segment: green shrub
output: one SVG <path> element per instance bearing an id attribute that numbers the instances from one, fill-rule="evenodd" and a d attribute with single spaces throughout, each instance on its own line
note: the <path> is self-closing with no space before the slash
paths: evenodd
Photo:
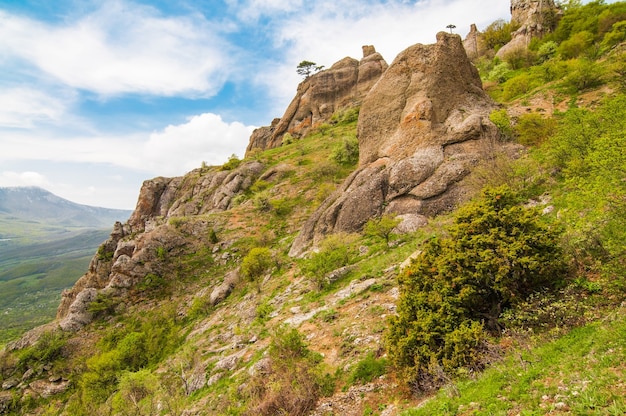
<path id="1" fill-rule="evenodd" d="M 544 62 L 547 61 L 556 55 L 558 48 L 558 44 L 553 41 L 547 41 L 540 46 L 537 52 L 537 56 L 540 62 Z"/>
<path id="2" fill-rule="evenodd" d="M 564 85 L 574 92 L 582 91 L 602 84 L 603 69 L 600 67 L 593 61 L 586 59 L 576 59 L 568 62 L 569 71 L 568 74 L 564 80 Z"/>
<path id="3" fill-rule="evenodd" d="M 538 80 L 533 79 L 528 73 L 522 73 L 506 81 L 503 85 L 503 92 L 502 97 L 505 101 L 509 101 L 521 95 L 525 94 L 529 92 L 533 89 L 538 86 Z"/>
<path id="4" fill-rule="evenodd" d="M 579 57 L 584 52 L 590 48 L 594 41 L 594 35 L 587 31 L 582 31 L 575 34 L 568 39 L 563 41 L 558 47 L 558 52 L 560 56 L 564 59 L 571 59 Z"/>
<path id="5" fill-rule="evenodd" d="M 330 272 L 350 264 L 357 255 L 357 251 L 355 246 L 356 236 L 351 234 L 340 233 L 330 235 L 321 242 L 318 251 L 311 254 L 309 258 L 301 261 L 300 268 L 304 274 L 313 280 L 320 290 L 327 284 L 325 276 Z"/>
<path id="6" fill-rule="evenodd" d="M 270 270 L 273 264 L 271 252 L 268 247 L 254 247 L 243 259 L 241 265 L 241 271 L 242 275 L 251 281 L 257 280 Z"/>
<path id="7" fill-rule="evenodd" d="M 358 162 L 359 156 L 359 145 L 357 137 L 343 137 L 341 143 L 331 152 L 330 159 L 337 163 L 341 165 L 350 166 L 354 165 Z"/>
<path id="8" fill-rule="evenodd" d="M 222 165 L 221 170 L 231 170 L 236 169 L 240 165 L 242 161 L 240 160 L 236 154 L 232 154 L 229 158 L 227 162 Z"/>
<path id="9" fill-rule="evenodd" d="M 534 209 L 527 209 L 518 205 L 518 197 L 505 186 L 497 188 L 485 190 L 480 199 L 459 209 L 446 237 L 432 238 L 425 243 L 421 253 L 399 277 L 400 293 L 397 310 L 398 315 L 390 319 L 390 328 L 385 337 L 390 358 L 416 390 L 426 390 L 435 387 L 446 378 L 442 375 L 460 368 L 480 368 L 481 354 L 486 338 L 485 330 L 496 332 L 499 328 L 498 318 L 503 310 L 521 301 L 534 292 L 555 286 L 564 278 L 567 268 L 558 244 L 560 232 L 548 224 Z"/>
<path id="10" fill-rule="evenodd" d="M 530 146 L 536 146 L 541 144 L 556 132 L 556 121 L 552 118 L 544 118 L 541 114 L 533 112 L 520 115 L 517 120 L 514 130 L 519 142 L 522 144 Z"/>
<path id="11" fill-rule="evenodd" d="M 18 353 L 18 367 L 23 370 L 37 364 L 48 364 L 62 357 L 63 350 L 66 344 L 67 340 L 62 331 L 46 331 L 41 335 L 39 339 L 34 345 L 21 350 Z"/>
<path id="12" fill-rule="evenodd" d="M 501 62 L 493 67 L 493 69 L 488 73 L 487 78 L 490 80 L 495 81 L 499 83 L 503 83 L 513 76 L 513 72 L 510 66 L 507 62 Z"/>
<path id="13" fill-rule="evenodd" d="M 363 231 L 365 235 L 369 236 L 383 239 L 388 246 L 392 234 L 394 229 L 400 224 L 401 220 L 392 215 L 386 214 L 379 217 L 370 219 L 365 225 Z"/>
<path id="14" fill-rule="evenodd" d="M 505 140 L 510 140 L 514 137 L 514 132 L 512 127 L 511 122 L 506 109 L 501 109 L 499 110 L 495 110 L 490 113 L 489 118 L 498 128 L 501 134 Z"/>
<path id="15" fill-rule="evenodd" d="M 357 364 L 350 374 L 348 382 L 351 384 L 355 384 L 357 382 L 364 383 L 368 383 L 385 374 L 388 367 L 388 361 L 384 358 L 377 358 L 374 354 L 370 352 L 361 360 Z"/>

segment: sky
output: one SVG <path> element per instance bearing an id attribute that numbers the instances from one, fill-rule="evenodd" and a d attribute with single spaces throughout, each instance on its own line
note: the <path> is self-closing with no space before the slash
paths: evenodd
<path id="1" fill-rule="evenodd" d="M 403 50 L 416 43 L 433 44 L 437 33 L 453 23 L 455 32 L 464 38 L 474 22 L 480 31 L 497 19 L 510 20 L 508 0 L 101 0 L 0 0 L 0 186 L 38 186 L 76 203 L 111 208 L 134 209 L 142 182 L 157 176 L 180 176 L 204 163 L 221 166 L 233 153 L 242 159 L 252 130 L 282 116 L 302 79 L 295 71 L 299 62 L 306 60 L 328 67 L 346 56 L 361 59 L 363 45 L 374 45 L 389 64 Z"/>

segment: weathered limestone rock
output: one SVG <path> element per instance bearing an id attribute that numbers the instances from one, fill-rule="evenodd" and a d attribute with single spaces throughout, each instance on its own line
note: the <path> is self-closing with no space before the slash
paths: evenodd
<path id="1" fill-rule="evenodd" d="M 358 232 L 370 218 L 387 213 L 399 215 L 411 223 L 400 227 L 412 228 L 426 217 L 450 210 L 469 195 L 462 181 L 477 162 L 488 157 L 499 145 L 499 131 L 488 118 L 495 105 L 483 90 L 477 70 L 469 61 L 459 36 L 440 32 L 434 45 L 417 44 L 400 53 L 367 95 L 362 104 L 358 124 L 359 154 L 359 168 L 320 207 L 306 223 L 291 248 L 290 255 L 298 257 L 327 234 L 335 232 Z"/>
<path id="2" fill-rule="evenodd" d="M 555 26 L 561 14 L 559 6 L 552 0 L 511 0 L 511 22 L 519 27 L 512 35 L 512 40 L 497 51 L 496 56 L 500 58 L 504 58 L 508 55 L 527 48 L 532 38 L 536 37 L 540 37 L 552 30 Z"/>
<path id="3" fill-rule="evenodd" d="M 247 154 L 254 149 L 259 149 L 263 150 L 280 146 L 285 132 L 295 137 L 300 137 L 304 135 L 312 128 L 330 119 L 333 113 L 340 109 L 359 105 L 365 96 L 387 68 L 387 64 L 381 55 L 375 51 L 374 46 L 363 46 L 363 58 L 359 61 L 349 57 L 344 58 L 333 65 L 329 69 L 321 71 L 309 77 L 299 84 L 296 95 L 281 118 L 273 121 L 270 127 L 261 127 L 253 132 L 246 152 Z"/>
<path id="4" fill-rule="evenodd" d="M 474 60 L 473 59 L 483 55 L 486 49 L 484 39 L 481 32 L 479 32 L 476 25 L 472 24 L 469 32 L 466 37 L 463 41 L 463 45 L 467 55 L 470 60 Z"/>
<path id="5" fill-rule="evenodd" d="M 229 208 L 234 197 L 252 185 L 264 169 L 264 165 L 257 161 L 251 161 L 229 171 L 214 169 L 207 171 L 200 169 L 181 177 L 171 178 L 158 177 L 144 182 L 140 192 L 136 208 L 126 224 L 116 223 L 109 239 L 102 244 L 91 261 L 87 273 L 80 278 L 71 289 L 64 291 L 57 315 L 61 329 L 68 331 L 76 331 L 93 320 L 93 314 L 89 312 L 89 306 L 101 292 L 108 295 L 122 295 L 150 275 L 162 276 L 161 263 L 157 253 L 163 255 L 187 244 L 186 240 L 175 227 L 168 227 L 169 218 L 224 211 Z M 191 227 L 183 227 L 186 233 L 205 235 L 210 224 L 196 221 Z M 227 296 L 229 292 L 225 286 L 220 296 Z M 227 284 L 235 286 L 232 280 L 228 280 Z"/>

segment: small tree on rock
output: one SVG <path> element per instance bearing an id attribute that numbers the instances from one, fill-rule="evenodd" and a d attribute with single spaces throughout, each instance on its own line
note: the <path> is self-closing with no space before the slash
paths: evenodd
<path id="1" fill-rule="evenodd" d="M 306 79 L 307 78 L 311 75 L 318 72 L 324 68 L 324 66 L 319 66 L 314 62 L 313 62 L 305 60 L 299 63 L 297 67 L 297 73 L 302 76 Z"/>

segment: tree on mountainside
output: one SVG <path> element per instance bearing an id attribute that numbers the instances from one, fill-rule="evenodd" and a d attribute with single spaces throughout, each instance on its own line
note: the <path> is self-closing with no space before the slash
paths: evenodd
<path id="1" fill-rule="evenodd" d="M 314 62 L 309 61 L 305 60 L 299 63 L 297 67 L 297 73 L 302 76 L 306 79 L 311 75 L 318 72 L 324 68 L 324 66 L 319 66 Z"/>

